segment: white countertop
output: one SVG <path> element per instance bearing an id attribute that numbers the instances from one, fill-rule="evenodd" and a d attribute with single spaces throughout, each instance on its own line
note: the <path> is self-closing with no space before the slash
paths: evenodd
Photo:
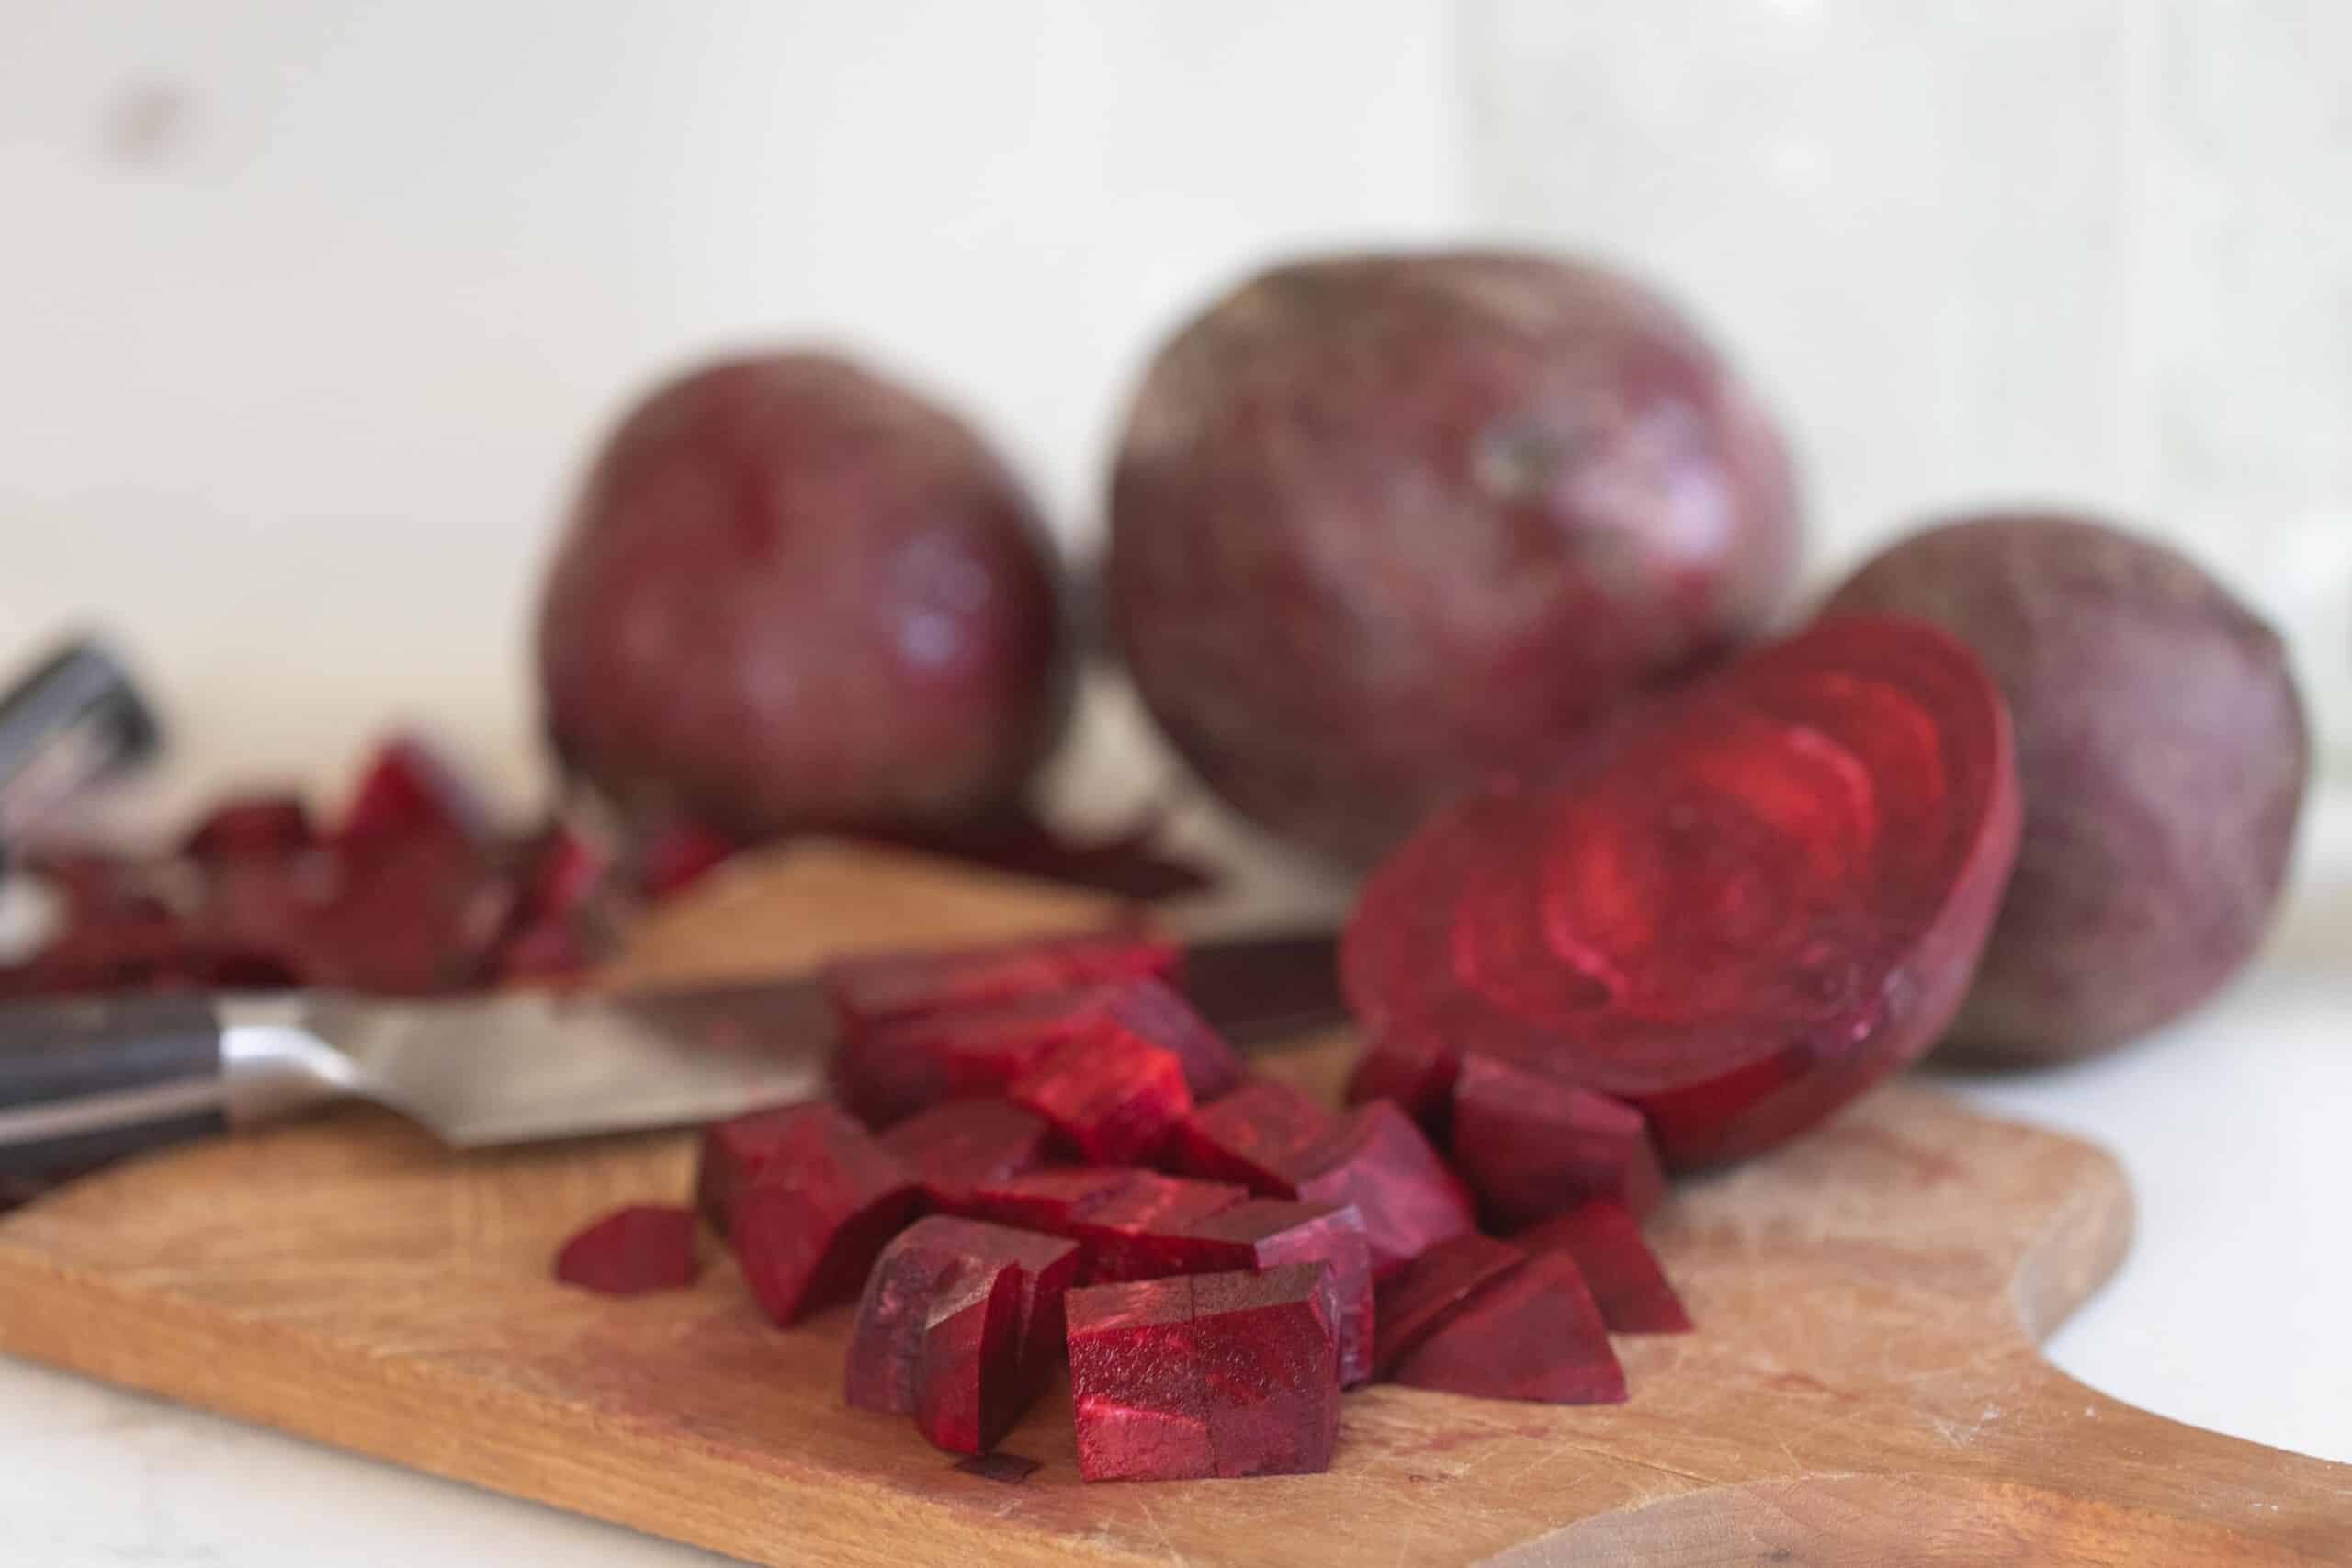
<path id="1" fill-rule="evenodd" d="M 2160 1413 L 2245 1438 L 2352 1463 L 2352 1259 L 2341 1207 L 2352 1184 L 2352 797 L 2319 801 L 2307 822 L 2298 890 L 2262 964 L 2196 1020 L 2106 1060 L 2046 1073 L 1960 1082 L 1961 1091 L 1987 1109 L 2078 1134 L 2111 1148 L 2127 1166 L 2139 1201 L 2139 1239 L 2116 1279 L 2050 1341 L 2051 1359 L 2088 1383 Z M 57 1568 L 412 1568 L 417 1563 L 562 1562 L 569 1568 L 643 1568 L 717 1561 L 696 1551 L 28 1366 L 0 1360 L 0 1517 L 6 1520 L 7 1560 Z"/>

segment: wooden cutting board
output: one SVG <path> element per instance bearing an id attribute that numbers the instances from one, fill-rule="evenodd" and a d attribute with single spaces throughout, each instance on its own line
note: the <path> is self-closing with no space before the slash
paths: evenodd
<path id="1" fill-rule="evenodd" d="M 616 1303 L 552 1285 L 548 1259 L 565 1234 L 610 1203 L 684 1196 L 692 1140 L 658 1134 L 454 1157 L 395 1118 L 360 1111 L 117 1168 L 0 1221 L 0 1348 L 420 1468 L 770 1564 L 1197 1563 L 2121 1564 L 2352 1562 L 2352 1470 L 2186 1428 L 2106 1399 L 2049 1368 L 2034 1342 L 2109 1274 L 2127 1246 L 2132 1203 L 2114 1162 L 2081 1143 L 1975 1116 L 1926 1089 L 1896 1084 L 1773 1156 L 1680 1186 L 1653 1222 L 1657 1244 L 1700 1326 L 1693 1336 L 1620 1339 L 1633 1398 L 1617 1408 L 1554 1409 L 1382 1387 L 1350 1395 L 1332 1473 L 1242 1482 L 1082 1486 L 1065 1391 L 1047 1395 L 1001 1450 L 1031 1462 L 970 1469 L 924 1445 L 907 1421 L 845 1410 L 837 1394 L 846 1310 L 787 1333 L 763 1325 L 718 1255 L 695 1291 Z M 892 857 L 815 850 L 770 862 L 664 915 L 621 968 L 630 979 L 758 974 L 864 943 L 978 939 L 1098 919 L 1099 901 Z M 1319 1088 L 1337 1081 L 1347 1043 L 1338 1036 L 1269 1063 Z"/>

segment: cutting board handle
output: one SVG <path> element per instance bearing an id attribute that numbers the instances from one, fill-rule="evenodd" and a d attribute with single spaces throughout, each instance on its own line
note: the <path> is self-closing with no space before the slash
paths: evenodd
<path id="1" fill-rule="evenodd" d="M 107 998 L 15 1003 L 0 1007 L 0 1172 L 63 1169 L 222 1131 L 226 1124 L 220 1021 L 210 1005 L 193 998 Z"/>

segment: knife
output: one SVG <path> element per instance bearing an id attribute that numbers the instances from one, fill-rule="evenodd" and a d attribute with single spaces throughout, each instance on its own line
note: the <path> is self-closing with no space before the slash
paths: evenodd
<path id="1" fill-rule="evenodd" d="M 775 981 L 594 996 L 508 993 L 451 999 L 390 1000 L 318 991 L 243 997 L 111 997 L 0 1005 L 0 1172 L 78 1165 L 275 1120 L 340 1100 L 368 1100 L 408 1115 L 456 1148 L 695 1123 L 822 1092 L 834 1030 L 820 982 L 804 976 Z M 1195 944 L 1186 951 L 1183 989 L 1205 1017 L 1238 1043 L 1263 1049 L 1343 1017 L 1329 931 L 1252 936 Z"/>

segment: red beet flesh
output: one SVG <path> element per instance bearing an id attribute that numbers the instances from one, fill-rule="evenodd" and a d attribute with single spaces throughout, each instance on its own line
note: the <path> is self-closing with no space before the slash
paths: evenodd
<path id="1" fill-rule="evenodd" d="M 1374 1278 L 1392 1272 L 1431 1247 L 1476 1229 L 1475 1207 L 1468 1190 L 1442 1159 L 1421 1131 L 1395 1105 L 1382 1100 L 1350 1112 L 1334 1141 L 1306 1163 L 1316 1173 L 1297 1181 L 1299 1200 L 1329 1206 L 1353 1205 L 1363 1218 Z"/>
<path id="2" fill-rule="evenodd" d="M 1029 1397 L 1022 1383 L 1020 1356 L 1020 1280 L 1014 1270 L 1001 1270 L 985 1278 L 968 1280 L 933 1306 L 925 1323 L 915 1379 L 916 1425 L 935 1446 L 951 1452 L 977 1454 L 994 1447 L 1027 1406 Z"/>
<path id="3" fill-rule="evenodd" d="M 1281 1080 L 1254 1077 L 1213 1103 L 1198 1106 L 1171 1133 L 1162 1151 L 1162 1160 L 1175 1168 L 1204 1179 L 1240 1182 L 1264 1197 L 1295 1198 L 1305 1161 L 1338 1136 L 1340 1120 L 1312 1097 Z"/>
<path id="4" fill-rule="evenodd" d="M 489 814 L 483 803 L 446 759 L 428 743 L 414 736 L 401 736 L 385 742 L 367 765 L 345 807 L 335 835 L 339 846 L 348 851 L 372 845 L 403 844 L 423 834 L 437 833 L 479 843 L 490 839 Z"/>
<path id="5" fill-rule="evenodd" d="M 586 479 L 551 565 L 538 623 L 537 656 L 548 729 L 562 758 L 631 816 L 679 813 L 750 839 L 810 828 L 968 823 L 1010 807 L 1064 723 L 1069 695 L 1056 564 L 1035 512 L 1003 466 L 962 422 L 909 391 L 839 358 L 801 352 L 700 367 L 653 392 L 614 432 Z"/>
<path id="6" fill-rule="evenodd" d="M 1592 1197 L 1613 1197 L 1637 1215 L 1648 1212 L 1662 1193 L 1664 1177 L 1639 1112 L 1618 1101 L 1485 1055 L 1474 1055 L 1464 1059 L 1455 1086 L 1451 1117 L 1452 1150 L 1456 1167 L 1489 1211 L 1509 1224 L 1526 1224 Z"/>
<path id="7" fill-rule="evenodd" d="M 729 1240 L 749 1286 L 765 1315 L 782 1325 L 856 1292 L 884 1246 L 911 1219 L 920 1193 L 911 1172 L 847 1115 L 830 1105 L 807 1105 L 783 1112 L 753 1175 L 732 1193 Z"/>
<path id="8" fill-rule="evenodd" d="M 1397 1104 L 1436 1140 L 1450 1142 L 1453 1089 L 1460 1066 L 1458 1055 L 1436 1030 L 1426 1027 L 1394 1026 L 1385 1029 L 1366 1029 L 1361 1053 L 1346 1085 L 1345 1099 L 1351 1106 L 1385 1099 Z"/>
<path id="9" fill-rule="evenodd" d="M 189 831 L 183 841 L 183 854 L 199 862 L 258 856 L 267 858 L 294 854 L 316 846 L 317 835 L 307 807 L 300 798 L 287 794 L 233 797 L 209 809 Z"/>
<path id="10" fill-rule="evenodd" d="M 1518 1246 L 1474 1233 L 1432 1247 L 1379 1284 L 1376 1295 L 1376 1332 L 1374 1359 L 1375 1375 L 1386 1375 L 1405 1355 L 1419 1345 L 1487 1286 L 1518 1269 L 1529 1255 Z"/>
<path id="11" fill-rule="evenodd" d="M 1081 1474 L 1089 1481 L 1175 1479 L 1319 1472 L 1328 1468 L 1337 1436 L 1340 1397 L 1336 1344 L 1320 1267 L 1293 1265 L 1263 1272 L 1202 1275 L 1080 1290 L 1069 1297 L 1069 1344 Z"/>
<path id="12" fill-rule="evenodd" d="M 946 1102 L 896 1124 L 880 1138 L 884 1146 L 900 1157 L 918 1176 L 925 1205 L 938 1212 L 968 1211 L 978 1188 L 1027 1172 L 1045 1163 L 1052 1137 L 1051 1127 L 1042 1118 L 1000 1100 L 967 1100 Z"/>
<path id="13" fill-rule="evenodd" d="M 1180 964 L 1181 950 L 1166 941 L 1132 927 L 1123 926 L 1063 937 L 944 950 L 868 954 L 828 964 L 820 977 L 844 1033 L 854 1036 L 880 1023 L 930 1013 L 1002 1003 L 1042 993 L 1147 977 L 1171 978 Z"/>
<path id="14" fill-rule="evenodd" d="M 1751 636 L 1772 613 L 1794 565 L 1798 521 L 1785 453 L 1749 391 L 1673 308 L 1634 282 L 1589 265 L 1531 254 L 1447 254 L 1316 258 L 1272 268 L 1213 306 L 1162 349 L 1135 399 L 1114 479 L 1105 588 L 1109 622 L 1146 704 L 1202 777 L 1245 813 L 1304 842 L 1358 863 L 1377 855 L 1452 795 L 1528 765 L 1631 694 L 1676 678 Z"/>
<path id="15" fill-rule="evenodd" d="M 567 1241 L 555 1260 L 557 1280 L 605 1294 L 631 1295 L 691 1285 L 698 1271 L 695 1212 L 684 1206 L 642 1205 L 621 1208 L 597 1220 Z"/>
<path id="16" fill-rule="evenodd" d="M 1191 1224 L 1185 1237 L 1192 1247 L 1171 1252 L 1189 1265 L 1188 1272 L 1261 1271 L 1286 1265 L 1317 1265 L 1323 1269 L 1343 1387 L 1369 1382 L 1373 1372 L 1375 1313 L 1369 1250 L 1361 1216 L 1352 1207 L 1330 1208 L 1269 1199 L 1252 1199 Z"/>
<path id="17" fill-rule="evenodd" d="M 1193 1107 L 1179 1057 L 1125 1033 L 1085 1037 L 1066 1044 L 1008 1087 L 1006 1096 L 1013 1103 L 1047 1120 L 1059 1138 L 1083 1159 L 1099 1164 L 1126 1164 L 1149 1157 Z"/>
<path id="18" fill-rule="evenodd" d="M 1668 1165 L 1682 1168 L 1758 1152 L 1804 1129 L 1928 1049 L 1950 1022 L 1966 988 L 2015 853 L 2019 809 L 2007 719 L 1999 696 L 1973 654 L 1925 624 L 1858 618 L 1829 621 L 1739 660 L 1678 700 L 1566 784 L 1476 795 L 1439 815 L 1370 878 L 1344 937 L 1341 972 L 1352 1006 L 1378 1035 L 1442 1040 L 1626 1101 L 1643 1113 Z"/>
<path id="19" fill-rule="evenodd" d="M 1481 1292 L 1400 1360 L 1391 1376 L 1401 1384 L 1476 1397 L 1572 1404 L 1623 1402 L 1627 1393 L 1623 1374 L 1607 1338 L 1601 1321 L 1573 1261 L 1557 1252 L 1538 1254 Z"/>
<path id="20" fill-rule="evenodd" d="M 992 1220 L 1069 1237 L 1080 1243 L 1086 1252 L 1085 1277 L 1091 1281 L 1117 1281 L 1201 1270 L 1194 1258 L 1200 1245 L 1190 1239 L 1193 1226 L 1243 1201 L 1248 1192 L 1238 1186 L 1178 1179 L 1149 1170 L 1111 1168 L 1038 1170 L 979 1187 L 971 1201 L 976 1212 Z"/>
<path id="21" fill-rule="evenodd" d="M 1531 1252 L 1563 1251 L 1575 1260 L 1610 1331 L 1621 1333 L 1689 1332 L 1692 1323 L 1642 1235 L 1638 1220 L 1620 1202 L 1596 1198 L 1516 1234 L 1512 1241 Z"/>

